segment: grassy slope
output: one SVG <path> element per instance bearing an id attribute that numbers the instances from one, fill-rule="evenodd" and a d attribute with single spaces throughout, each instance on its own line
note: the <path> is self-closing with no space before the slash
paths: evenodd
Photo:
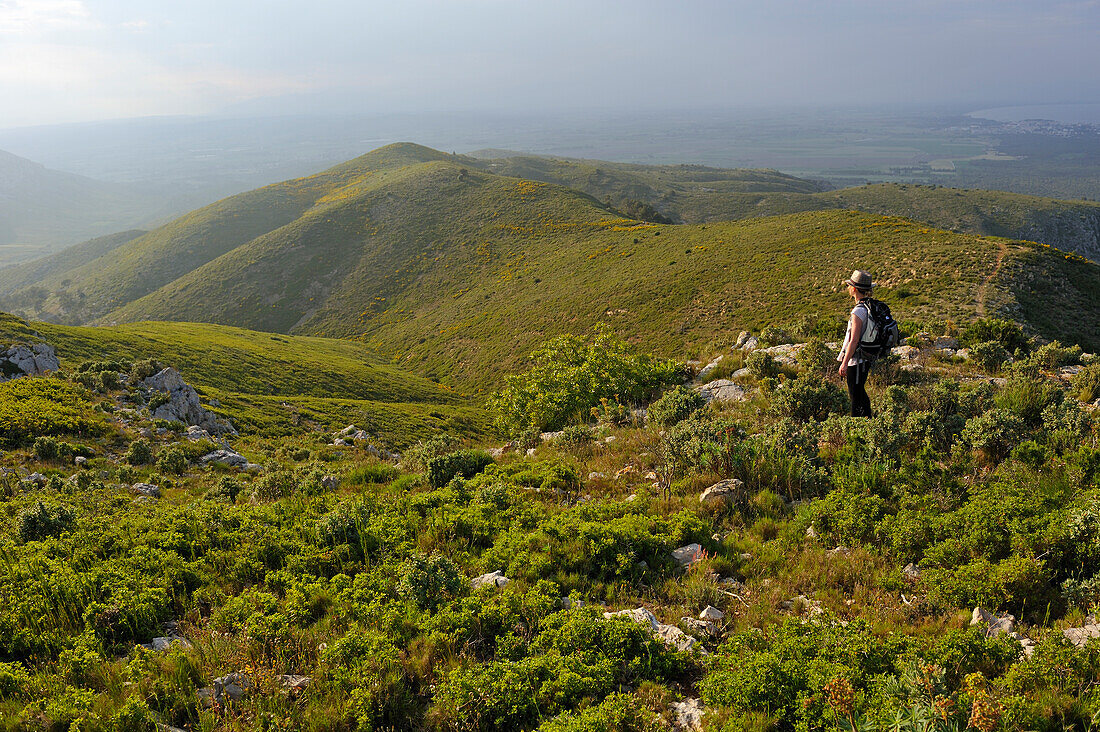
<path id="1" fill-rule="evenodd" d="M 299 219 L 331 193 L 373 172 L 447 156 L 442 153 L 415 145 L 386 147 L 316 175 L 272 185 L 225 199 L 193 212 L 78 267 L 53 273 L 44 279 L 22 285 L 36 284 L 52 292 L 83 292 L 90 304 L 83 319 L 94 318 L 141 297 L 250 241 Z"/>
<path id="2" fill-rule="evenodd" d="M 823 192 L 816 183 L 768 170 L 736 170 L 705 168 L 701 166 L 648 166 L 518 155 L 479 161 L 484 169 L 500 174 L 566 185 L 617 205 L 630 198 L 648 202 L 676 222 L 705 223 L 840 208 L 911 218 L 940 228 L 971 233 L 1034 240 L 1100 260 L 1100 203 L 1062 200 L 988 190 L 972 190 L 905 184 L 880 184 Z"/>
<path id="3" fill-rule="evenodd" d="M 476 435 L 484 428 L 484 417 L 465 398 L 435 383 L 376 361 L 363 345 L 357 342 L 253 332 L 236 328 L 189 323 L 140 323 L 108 328 L 93 328 L 31 323 L 0 314 L 0 339 L 8 342 L 45 340 L 56 347 L 64 365 L 70 366 L 88 359 L 132 360 L 153 357 L 174 366 L 207 397 L 218 399 L 240 427 L 285 433 L 302 420 L 329 428 L 354 422 L 399 446 L 434 430 Z"/>
<path id="4" fill-rule="evenodd" d="M 104 256 L 120 246 L 148 233 L 141 230 L 130 230 L 90 240 L 65 249 L 60 252 L 46 257 L 0 269 L 0 295 L 6 295 L 18 289 L 68 272 Z"/>
<path id="5" fill-rule="evenodd" d="M 1053 265 L 1063 255 L 1046 249 L 933 230 L 908 220 L 837 210 L 696 226 L 654 226 L 619 219 L 590 198 L 564 188 L 462 169 L 466 162 L 442 159 L 395 169 L 351 182 L 296 222 L 246 244 L 143 299 L 110 314 L 106 320 L 173 319 L 232 323 L 258 329 L 357 338 L 403 367 L 460 388 L 494 389 L 500 374 L 518 366 L 527 351 L 548 336 L 585 330 L 603 320 L 645 348 L 676 356 L 727 339 L 741 329 L 845 311 L 836 282 L 856 265 L 872 269 L 885 285 L 880 291 L 904 319 L 950 318 L 961 322 L 977 314 L 980 299 L 992 313 L 1007 308 L 1048 335 L 1095 347 L 1100 341 L 1095 308 L 1096 266 L 1074 261 L 1080 278 Z M 1035 308 L 1014 299 L 1014 280 L 1051 266 L 1075 308 L 1075 318 L 1050 322 Z M 995 269 L 1003 247 L 1008 266 Z"/>

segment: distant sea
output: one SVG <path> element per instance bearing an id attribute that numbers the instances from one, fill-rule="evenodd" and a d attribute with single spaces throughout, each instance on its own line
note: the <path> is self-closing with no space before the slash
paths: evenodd
<path id="1" fill-rule="evenodd" d="M 1004 122 L 1015 122 L 1032 119 L 1051 120 L 1065 124 L 1100 124 L 1100 103 L 1089 103 L 1085 104 L 1065 104 L 1000 107 L 969 112 L 967 116 Z"/>

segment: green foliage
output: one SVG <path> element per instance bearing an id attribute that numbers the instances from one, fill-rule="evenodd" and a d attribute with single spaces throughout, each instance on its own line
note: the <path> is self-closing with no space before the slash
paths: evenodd
<path id="1" fill-rule="evenodd" d="M 242 492 L 243 487 L 239 481 L 228 476 L 221 476 L 217 484 L 204 495 L 206 499 L 213 501 L 230 504 L 234 504 L 238 495 Z"/>
<path id="2" fill-rule="evenodd" d="M 976 362 L 987 372 L 995 372 L 1000 370 L 1010 357 L 1009 353 L 1000 342 L 993 340 L 975 343 L 971 348 L 971 353 Z"/>
<path id="3" fill-rule="evenodd" d="M 365 485 L 390 482 L 401 475 L 401 470 L 395 466 L 384 462 L 377 462 L 356 467 L 345 476 L 347 482 L 354 485 Z"/>
<path id="4" fill-rule="evenodd" d="M 23 695 L 27 689 L 30 679 L 29 675 L 21 663 L 17 662 L 12 663 L 0 662 L 0 700 L 17 698 Z"/>
<path id="5" fill-rule="evenodd" d="M 185 473 L 190 463 L 188 454 L 184 449 L 173 446 L 162 449 L 158 454 L 156 460 L 156 467 L 160 472 L 176 475 L 181 475 Z"/>
<path id="6" fill-rule="evenodd" d="M 1008 455 L 1019 439 L 1023 426 L 1022 419 L 1004 409 L 996 408 L 968 420 L 960 436 L 963 443 L 975 450 L 982 452 L 990 461 L 998 462 Z"/>
<path id="7" fill-rule="evenodd" d="M 798 421 L 822 421 L 832 414 L 847 411 L 847 397 L 834 383 L 823 378 L 805 374 L 785 383 L 784 388 L 775 390 L 769 410 L 777 416 Z"/>
<path id="8" fill-rule="evenodd" d="M 644 399 L 654 390 L 682 379 L 681 367 L 671 362 L 644 355 L 634 355 L 626 344 L 606 330 L 600 330 L 588 341 L 572 336 L 563 336 L 549 342 L 531 354 L 532 365 L 525 373 L 506 377 L 504 389 L 493 397 L 490 404 L 501 430 L 510 435 L 531 427 L 542 430 L 556 430 L 573 420 L 586 415 L 605 398 L 638 402 Z"/>
<path id="9" fill-rule="evenodd" d="M 999 318 L 988 317 L 978 319 L 971 322 L 964 328 L 960 339 L 963 345 L 973 348 L 980 344 L 997 343 L 1010 355 L 1020 349 L 1026 353 L 1029 348 L 1029 343 L 1019 324 Z"/>
<path id="10" fill-rule="evenodd" d="M 778 364 L 771 355 L 761 350 L 751 352 L 745 360 L 745 364 L 752 375 L 759 379 L 769 378 L 777 376 L 779 372 Z"/>
<path id="11" fill-rule="evenodd" d="M 564 428 L 561 432 L 555 439 L 555 443 L 559 446 L 566 449 L 574 449 L 590 444 L 594 441 L 595 437 L 591 428 L 586 425 L 571 425 Z"/>
<path id="12" fill-rule="evenodd" d="M 705 399 L 696 391 L 685 385 L 678 385 L 663 395 L 649 406 L 647 413 L 647 418 L 659 427 L 669 428 L 689 417 L 693 413 L 703 408 L 706 404 Z"/>
<path id="13" fill-rule="evenodd" d="M 447 435 L 436 435 L 426 440 L 421 440 L 404 451 L 401 462 L 403 467 L 410 472 L 423 473 L 427 471 L 427 464 L 432 459 L 453 452 L 458 445 L 455 439 Z"/>
<path id="14" fill-rule="evenodd" d="M 43 461 L 50 461 L 57 460 L 60 456 L 59 446 L 57 441 L 49 437 L 37 437 L 33 444 L 33 453 L 36 458 Z"/>
<path id="15" fill-rule="evenodd" d="M 31 441 L 36 437 L 68 434 L 79 435 L 100 435 L 106 430 L 102 417 L 94 412 L 87 393 L 83 388 L 55 378 L 29 377 L 0 383 L 0 445 L 11 447 Z"/>
<path id="16" fill-rule="evenodd" d="M 441 603 L 457 596 L 463 587 L 463 580 L 457 568 L 451 560 L 444 556 L 434 555 L 427 557 L 420 555 L 415 555 L 407 559 L 401 570 L 401 578 L 397 587 L 399 595 L 420 609 L 435 611 Z"/>
<path id="17" fill-rule="evenodd" d="M 124 457 L 127 463 L 138 466 L 151 464 L 153 458 L 153 451 L 148 441 L 143 438 L 139 438 L 131 442 Z"/>
<path id="18" fill-rule="evenodd" d="M 430 459 L 427 463 L 427 477 L 431 486 L 435 488 L 441 488 L 451 481 L 456 475 L 465 478 L 470 478 L 479 473 L 494 462 L 492 457 L 487 452 L 475 450 L 461 450 Z"/>
<path id="19" fill-rule="evenodd" d="M 813 338 L 806 342 L 802 349 L 797 353 L 797 360 L 800 366 L 808 373 L 822 375 L 834 370 L 836 365 L 835 354 L 821 338 Z"/>
<path id="20" fill-rule="evenodd" d="M 1072 377 L 1071 383 L 1076 393 L 1077 398 L 1083 402 L 1093 402 L 1100 398 L 1100 363 L 1094 363 L 1088 365 Z"/>
<path id="21" fill-rule="evenodd" d="M 20 512 L 16 518 L 16 532 L 20 542 L 37 541 L 57 536 L 71 528 L 75 522 L 75 514 L 69 507 L 59 504 L 48 505 L 40 501 Z"/>

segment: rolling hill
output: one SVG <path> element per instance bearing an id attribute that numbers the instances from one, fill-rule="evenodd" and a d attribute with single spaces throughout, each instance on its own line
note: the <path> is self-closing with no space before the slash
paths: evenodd
<path id="1" fill-rule="evenodd" d="M 189 323 L 143 323 L 97 328 L 31 323 L 0 312 L 0 342 L 47 342 L 55 347 L 64 367 L 71 367 L 85 360 L 135 360 L 154 358 L 175 367 L 207 399 L 219 403 L 217 410 L 232 417 L 241 429 L 276 434 L 294 432 L 304 422 L 322 430 L 357 423 L 393 447 L 401 448 L 423 435 L 438 431 L 469 435 L 480 434 L 486 427 L 486 417 L 469 399 L 448 388 L 380 361 L 365 346 L 354 341 L 281 335 L 213 325 Z"/>
<path id="2" fill-rule="evenodd" d="M 128 242 L 66 273 L 53 273 L 37 286 L 82 292 L 99 325 L 150 320 L 210 322 L 275 332 L 359 339 L 369 351 L 406 369 L 461 389 L 494 389 L 499 375 L 518 366 L 526 353 L 547 337 L 607 323 L 648 350 L 679 356 L 730 341 L 740 329 L 812 318 L 840 319 L 847 306 L 837 284 L 855 265 L 872 270 L 883 285 L 879 291 L 904 321 L 965 320 L 982 313 L 1010 315 L 1047 336 L 1100 347 L 1100 270 L 1094 263 L 1040 244 L 941 231 L 904 218 L 835 209 L 696 225 L 660 225 L 627 219 L 589 195 L 565 187 L 490 173 L 474 161 L 407 144 L 386 147 L 320 174 L 230 198 Z M 1043 299 L 1054 291 L 1066 307 L 1053 319 Z"/>
<path id="3" fill-rule="evenodd" d="M 637 208 L 635 201 L 647 204 L 662 216 L 678 223 L 707 223 L 830 209 L 847 209 L 892 216 L 902 216 L 947 230 L 1030 240 L 1055 246 L 1100 261 L 1100 202 L 1068 201 L 999 191 L 958 189 L 932 185 L 878 184 L 829 191 L 825 185 L 768 170 L 729 170 L 690 165 L 668 166 L 629 165 L 602 161 L 552 158 L 510 154 L 492 149 L 477 154 L 480 166 L 491 172 L 573 187 L 623 210 Z"/>
<path id="4" fill-rule="evenodd" d="M 141 223 L 148 217 L 151 208 L 150 203 L 141 192 L 119 184 L 106 183 L 81 176 L 48 169 L 41 165 L 0 150 L 0 265 L 30 259 L 92 237 L 108 235 Z"/>

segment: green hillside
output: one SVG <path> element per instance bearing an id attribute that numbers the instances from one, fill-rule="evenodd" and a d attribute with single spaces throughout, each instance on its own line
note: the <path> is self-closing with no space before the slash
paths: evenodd
<path id="1" fill-rule="evenodd" d="M 484 418 L 466 399 L 448 388 L 382 363 L 358 342 L 253 332 L 237 328 L 193 323 L 138 323 L 106 328 L 79 327 L 28 322 L 0 313 L 0 342 L 45 341 L 55 346 L 64 366 L 71 367 L 85 360 L 135 360 L 154 358 L 174 367 L 206 397 L 222 403 L 218 410 L 230 415 L 241 428 L 281 433 L 304 420 L 328 428 L 355 423 L 369 428 L 392 445 L 402 446 L 422 435 L 439 430 L 472 435 L 483 429 Z"/>
<path id="2" fill-rule="evenodd" d="M 502 151 L 485 151 L 479 163 L 486 171 L 569 186 L 621 208 L 638 208 L 634 202 L 645 203 L 673 222 L 706 223 L 837 208 L 910 218 L 942 229 L 1038 241 L 1100 261 L 1100 204 L 1086 201 L 1069 201 L 988 190 L 970 190 L 911 184 L 880 184 L 826 191 L 820 184 L 769 170 L 729 170 L 690 165 L 668 166 L 631 165 L 602 161 L 507 155 Z"/>
<path id="3" fill-rule="evenodd" d="M 526 353 L 548 336 L 586 330 L 603 321 L 647 350 L 677 357 L 730 341 L 740 329 L 791 323 L 804 317 L 840 320 L 847 306 L 837 282 L 856 265 L 873 271 L 882 285 L 879 292 L 905 321 L 948 319 L 961 323 L 978 314 L 1003 314 L 1020 320 L 1042 336 L 1100 346 L 1100 278 L 1095 264 L 1040 245 L 945 232 L 902 218 L 835 209 L 696 225 L 658 225 L 627 219 L 590 196 L 566 187 L 486 172 L 478 161 L 405 144 L 389 146 L 310 178 L 280 184 L 225 200 L 117 248 L 65 275 L 65 291 L 81 291 L 101 324 L 155 320 L 217 323 L 265 331 L 356 339 L 397 366 L 463 390 L 496 388 L 500 375 L 518 367 Z M 971 210 L 949 190 L 928 191 L 928 210 L 912 208 L 927 197 L 916 187 L 876 186 L 858 190 L 861 206 L 904 209 L 912 216 L 951 210 L 953 227 Z M 809 196 L 814 205 L 832 195 L 831 206 L 849 204 L 850 191 L 810 194 L 778 193 L 774 196 Z M 1067 316 L 1052 318 L 1041 300 L 1056 290 Z"/>

